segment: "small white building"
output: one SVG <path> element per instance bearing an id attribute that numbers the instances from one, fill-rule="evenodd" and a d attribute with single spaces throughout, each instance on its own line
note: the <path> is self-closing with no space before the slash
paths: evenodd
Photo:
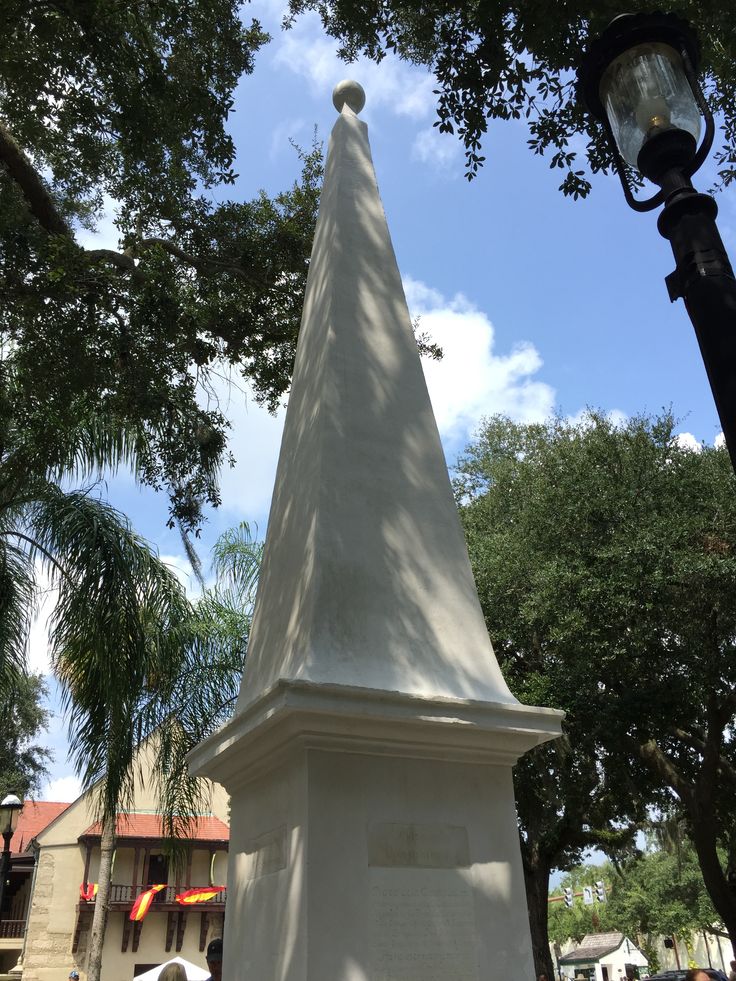
<path id="1" fill-rule="evenodd" d="M 638 947 L 620 932 L 607 932 L 586 935 L 579 946 L 569 951 L 559 959 L 559 968 L 564 976 L 575 979 L 582 978 L 586 981 L 623 981 L 627 978 L 635 978 L 645 975 L 648 961 Z"/>

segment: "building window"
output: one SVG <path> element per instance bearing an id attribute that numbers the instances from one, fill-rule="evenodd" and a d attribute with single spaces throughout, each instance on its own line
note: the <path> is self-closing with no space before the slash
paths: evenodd
<path id="1" fill-rule="evenodd" d="M 159 884 L 168 884 L 168 862 L 164 855 L 157 854 L 152 854 L 149 860 L 148 877 L 147 886 Z"/>

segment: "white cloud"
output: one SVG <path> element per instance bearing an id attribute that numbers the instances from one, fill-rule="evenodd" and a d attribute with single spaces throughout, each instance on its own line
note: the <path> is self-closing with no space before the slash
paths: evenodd
<path id="1" fill-rule="evenodd" d="M 118 250 L 120 233 L 114 224 L 116 208 L 116 200 L 105 194 L 103 204 L 103 212 L 98 220 L 94 231 L 80 229 L 75 232 L 75 236 L 79 244 L 85 249 L 105 249 Z"/>
<path id="2" fill-rule="evenodd" d="M 28 667 L 31 672 L 46 675 L 50 674 L 51 670 L 48 633 L 48 621 L 55 607 L 57 598 L 56 588 L 52 588 L 48 574 L 37 560 L 35 570 L 37 589 L 37 607 L 29 632 L 27 653 Z"/>
<path id="3" fill-rule="evenodd" d="M 160 554 L 159 558 L 176 576 L 185 589 L 189 598 L 196 598 L 200 593 L 200 588 L 189 560 L 185 556 L 170 554 Z"/>
<path id="4" fill-rule="evenodd" d="M 50 781 L 42 793 L 40 799 L 44 801 L 63 802 L 71 802 L 77 799 L 82 792 L 80 779 L 73 774 L 59 777 Z"/>
<path id="5" fill-rule="evenodd" d="M 302 134 L 306 135 L 307 123 L 305 118 L 286 118 L 275 126 L 271 134 L 269 153 L 269 158 L 273 160 L 286 150 L 291 150 L 290 140 L 294 140 L 303 146 L 308 147 L 311 135 L 306 140 Z"/>
<path id="6" fill-rule="evenodd" d="M 337 42 L 324 35 L 319 18 L 316 14 L 308 14 L 301 17 L 293 28 L 282 35 L 277 44 L 274 60 L 277 65 L 303 76 L 308 80 L 314 95 L 329 94 L 339 80 L 348 77 L 357 79 L 367 92 L 367 101 L 363 116 L 369 118 L 373 109 L 386 106 L 397 115 L 423 119 L 434 113 L 436 98 L 433 94 L 436 82 L 433 76 L 425 70 L 402 61 L 397 56 L 389 54 L 378 64 L 363 57 L 348 65 L 336 55 Z"/>
<path id="7" fill-rule="evenodd" d="M 441 361 L 425 361 L 423 365 L 435 415 L 443 440 L 450 441 L 467 438 L 483 417 L 495 413 L 503 413 L 521 422 L 541 421 L 553 411 L 555 393 L 550 384 L 533 379 L 544 363 L 532 343 L 520 342 L 505 354 L 495 352 L 495 330 L 489 318 L 460 293 L 449 300 L 425 284 L 407 277 L 404 286 L 412 316 L 421 315 L 420 328 L 430 333 L 433 340 L 443 348 L 444 355 Z"/>
<path id="8" fill-rule="evenodd" d="M 262 22 L 266 30 L 272 32 L 278 29 L 278 26 L 286 15 L 288 14 L 289 8 L 288 0 L 252 0 L 243 13 Z"/>
<path id="9" fill-rule="evenodd" d="M 555 389 L 534 377 L 542 367 L 542 359 L 533 344 L 522 342 L 505 354 L 494 351 L 494 328 L 488 317 L 460 293 L 449 300 L 436 290 L 417 280 L 406 277 L 404 283 L 412 316 L 421 315 L 421 325 L 444 350 L 441 362 L 425 361 L 423 366 L 440 432 L 446 442 L 466 439 L 484 416 L 500 411 L 522 422 L 540 421 L 553 411 Z M 223 470 L 221 483 L 223 512 L 228 519 L 257 521 L 262 528 L 271 500 L 285 415 L 283 408 L 274 416 L 256 404 L 248 390 L 233 386 L 230 391 L 223 381 L 216 386 L 221 409 L 231 422 L 230 447 L 237 461 L 236 467 Z"/>
<path id="10" fill-rule="evenodd" d="M 235 467 L 224 466 L 221 476 L 220 486 L 222 500 L 221 511 L 230 520 L 255 522 L 264 527 L 271 500 L 286 410 L 281 407 L 275 416 L 255 402 L 250 390 L 240 378 L 229 390 L 225 381 L 218 382 L 215 386 L 220 408 L 230 422 L 232 427 L 228 435 L 228 447 L 235 457 Z"/>
<path id="11" fill-rule="evenodd" d="M 723 432 L 719 432 L 716 436 L 714 440 L 714 444 L 715 448 L 720 448 L 725 447 L 725 437 Z"/>
<path id="12" fill-rule="evenodd" d="M 590 426 L 591 422 L 590 409 L 586 407 L 575 413 L 567 416 L 567 421 L 573 426 Z M 617 409 L 612 409 L 602 414 L 612 423 L 614 427 L 622 427 L 626 425 L 629 418 L 627 414 L 621 410 Z"/>
<path id="13" fill-rule="evenodd" d="M 702 443 L 692 434 L 688 432 L 676 434 L 674 442 L 682 449 L 700 453 L 702 449 Z"/>
<path id="14" fill-rule="evenodd" d="M 432 166 L 436 169 L 449 173 L 457 178 L 462 172 L 462 146 L 456 137 L 439 132 L 438 128 L 432 127 L 418 131 L 412 146 L 412 158 Z"/>

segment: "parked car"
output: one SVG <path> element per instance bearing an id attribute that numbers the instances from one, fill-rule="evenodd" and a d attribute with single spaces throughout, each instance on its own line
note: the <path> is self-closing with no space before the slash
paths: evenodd
<path id="1" fill-rule="evenodd" d="M 683 969 L 681 970 L 672 970 L 649 976 L 647 981 L 684 981 L 687 971 Z M 712 968 L 700 968 L 714 981 L 728 981 L 727 977 L 722 971 Z"/>

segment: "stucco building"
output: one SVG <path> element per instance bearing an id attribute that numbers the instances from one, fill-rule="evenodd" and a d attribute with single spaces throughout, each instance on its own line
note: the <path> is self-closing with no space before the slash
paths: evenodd
<path id="1" fill-rule="evenodd" d="M 133 810 L 119 815 L 108 918 L 103 953 L 102 981 L 126 981 L 177 954 L 204 967 L 206 943 L 222 934 L 226 892 L 194 905 L 181 905 L 175 898 L 190 888 L 224 884 L 227 876 L 228 824 L 228 799 L 223 789 L 215 784 L 211 797 L 211 812 L 194 820 L 184 844 L 184 860 L 170 869 L 164 851 L 155 799 L 147 786 L 145 765 L 136 786 Z M 0 977 L 9 972 L 16 978 L 22 968 L 22 981 L 65 981 L 73 968 L 84 978 L 88 956 L 88 942 L 94 907 L 93 887 L 98 879 L 100 828 L 96 820 L 93 791 L 68 804 L 27 803 L 13 841 L 13 866 L 0 920 Z M 131 923 L 130 913 L 136 898 L 154 884 L 166 884 L 155 897 L 144 920 Z M 82 886 L 87 886 L 89 900 L 82 897 Z"/>
<path id="2" fill-rule="evenodd" d="M 647 973 L 647 961 L 640 949 L 620 932 L 587 934 L 580 944 L 559 959 L 559 967 L 566 976 L 577 978 L 583 978 L 587 981 L 623 981 L 627 978 L 637 978 Z"/>

